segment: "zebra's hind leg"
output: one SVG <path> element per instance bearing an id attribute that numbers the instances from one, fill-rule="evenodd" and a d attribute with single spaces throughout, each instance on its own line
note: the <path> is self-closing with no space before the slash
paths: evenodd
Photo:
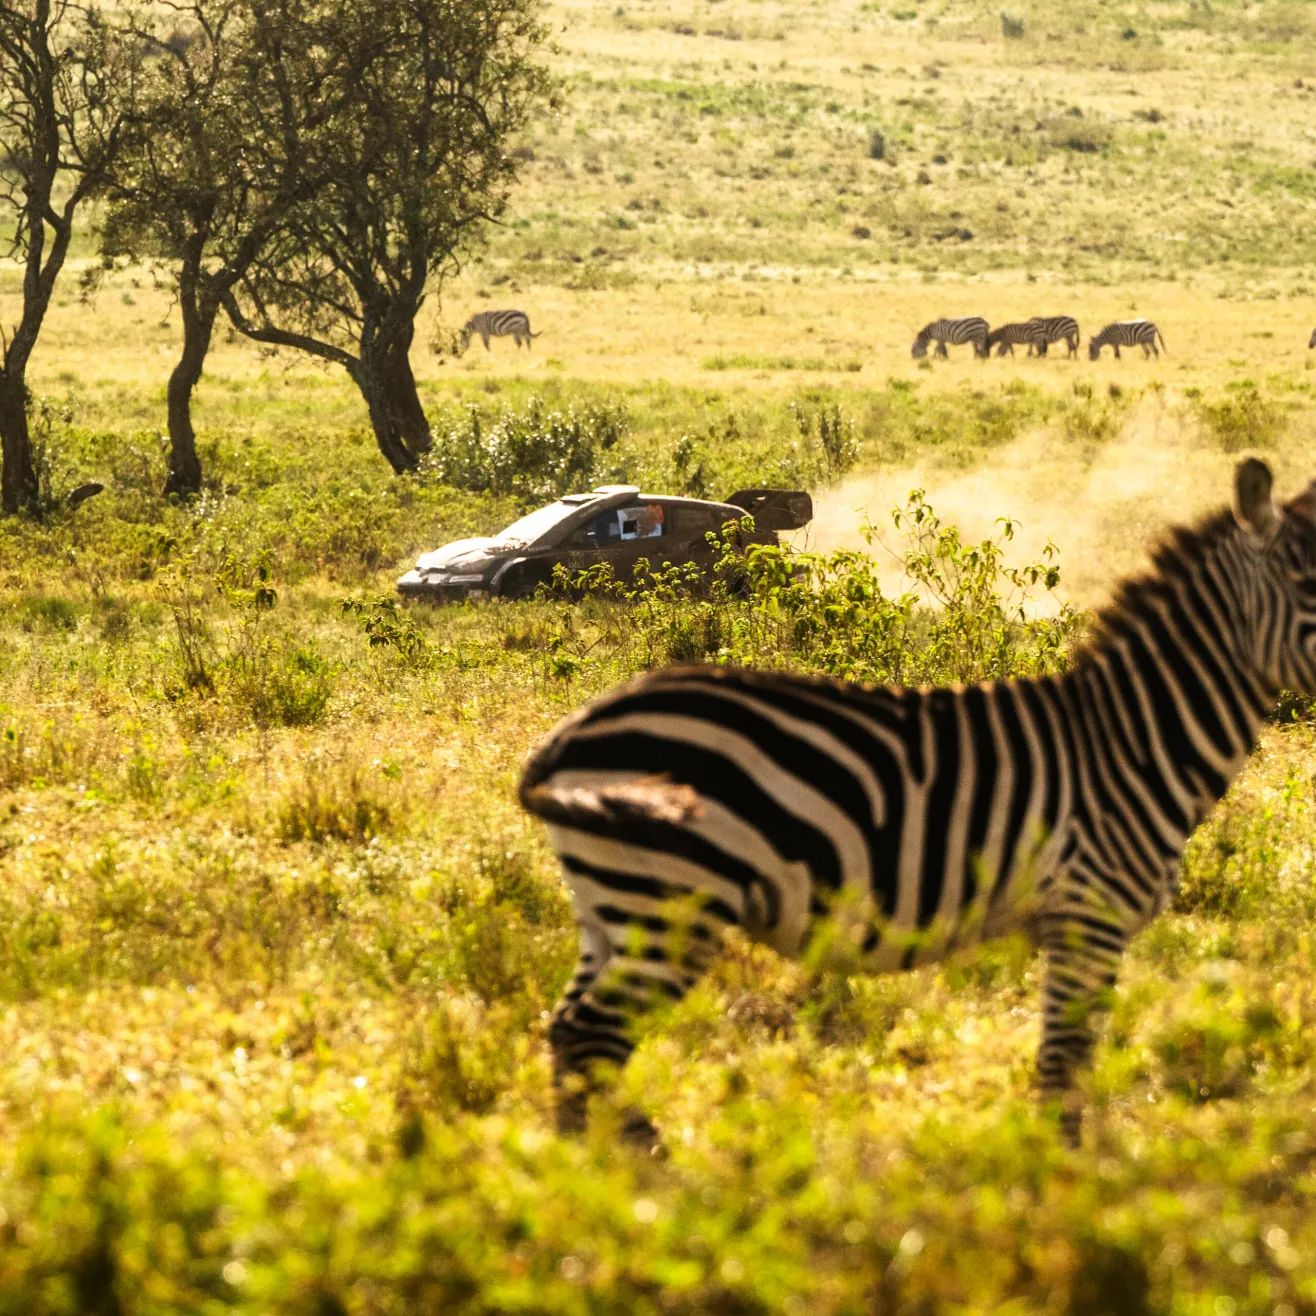
<path id="1" fill-rule="evenodd" d="M 1080 923 L 1067 920 L 1044 938 L 1048 961 L 1042 995 L 1042 1036 L 1038 1065 L 1039 1085 L 1044 1106 L 1058 1105 L 1062 1136 L 1073 1146 L 1079 1146 L 1082 1120 L 1082 1098 L 1075 1085 L 1078 1073 L 1089 1065 L 1094 1041 L 1091 1017 L 1108 1006 L 1108 997 L 1114 985 L 1126 938 L 1118 926 L 1099 917 L 1085 916 Z"/>

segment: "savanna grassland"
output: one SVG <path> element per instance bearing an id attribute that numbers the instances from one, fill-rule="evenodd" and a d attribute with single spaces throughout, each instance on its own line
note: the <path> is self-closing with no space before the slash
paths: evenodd
<path id="1" fill-rule="evenodd" d="M 865 509 L 880 532 L 874 565 L 835 569 L 867 590 L 812 617 L 808 645 L 754 601 L 533 603 L 401 610 L 379 602 L 419 549 L 503 525 L 552 485 L 552 473 L 492 457 L 391 477 L 347 379 L 231 339 L 215 344 L 195 411 L 208 487 L 193 505 L 164 503 L 163 388 L 179 342 L 166 269 L 100 264 L 87 230 L 31 367 L 44 480 L 53 501 L 87 478 L 107 489 L 82 507 L 0 526 L 0 1311 L 28 1313 L 807 1313 L 1060 1312 L 1224 1316 L 1316 1312 L 1316 730 L 1307 700 L 1291 699 L 1187 854 L 1177 905 L 1134 945 L 1090 1076 L 1085 1146 L 1072 1152 L 1033 1107 L 1037 966 L 1022 946 L 998 946 L 913 976 L 824 978 L 739 943 L 637 1056 L 625 1084 L 663 1131 L 663 1161 L 620 1149 L 608 1107 L 583 1141 L 553 1135 L 545 1019 L 576 957 L 569 908 L 543 837 L 513 799 L 520 760 L 557 718 L 631 671 L 673 658 L 722 656 L 864 675 L 952 676 L 952 650 L 990 671 L 1054 666 L 1077 632 L 1044 591 L 1003 650 L 917 627 L 918 661 L 871 646 L 904 544 L 886 514 L 916 486 L 970 538 L 1017 517 L 1012 562 L 1058 547 L 1057 599 L 1095 607 L 1159 528 L 1222 502 L 1239 453 L 1265 455 L 1288 490 L 1311 477 L 1316 385 L 1306 344 L 1316 318 L 1316 9 L 1303 3 L 975 3 L 578 2 L 554 7 L 562 105 L 519 144 L 523 181 L 484 255 L 432 299 L 412 358 L 441 455 L 479 451 L 482 435 L 568 434 L 595 476 L 718 495 L 758 482 L 809 486 L 819 509 L 807 543 L 825 550 L 862 547 Z M 1080 359 L 911 361 L 914 332 L 942 314 L 1007 319 L 1065 311 L 1090 332 L 1110 318 L 1153 317 L 1170 345 L 1161 361 Z M 472 310 L 521 305 L 542 335 L 528 354 L 504 342 L 452 357 L 452 334 Z M 0 268 L 0 311 L 11 314 L 19 274 Z"/>

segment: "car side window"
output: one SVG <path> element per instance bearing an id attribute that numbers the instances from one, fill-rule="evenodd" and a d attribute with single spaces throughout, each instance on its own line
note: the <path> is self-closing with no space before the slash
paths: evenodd
<path id="1" fill-rule="evenodd" d="M 571 538 L 571 544 L 576 547 L 603 548 L 618 543 L 621 535 L 621 526 L 616 509 L 611 509 L 592 518 L 579 528 Z"/>
<path id="2" fill-rule="evenodd" d="M 622 540 L 647 539 L 663 536 L 666 518 L 666 510 L 661 503 L 653 503 L 622 508 L 617 514 L 620 526 L 620 536 Z"/>

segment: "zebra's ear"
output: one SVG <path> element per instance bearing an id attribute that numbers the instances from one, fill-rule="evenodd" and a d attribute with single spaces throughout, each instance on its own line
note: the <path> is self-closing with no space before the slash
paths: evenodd
<path id="1" fill-rule="evenodd" d="M 1280 512 L 1272 498 L 1273 478 L 1270 468 L 1257 458 L 1249 458 L 1238 464 L 1235 471 L 1234 514 L 1239 525 L 1258 547 L 1264 546 L 1272 537 L 1280 525 Z"/>

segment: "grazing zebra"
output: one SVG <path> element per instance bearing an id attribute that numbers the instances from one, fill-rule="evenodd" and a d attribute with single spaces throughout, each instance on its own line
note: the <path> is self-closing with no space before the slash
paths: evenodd
<path id="1" fill-rule="evenodd" d="M 1249 458 L 1235 472 L 1234 507 L 1169 535 L 1147 576 L 1126 583 L 1064 675 L 918 691 L 723 667 L 678 668 L 645 675 L 569 716 L 529 761 L 520 786 L 523 806 L 549 823 L 582 934 L 579 966 L 549 1025 L 563 1130 L 581 1126 L 588 1087 L 628 1060 L 643 1015 L 688 993 L 717 950 L 720 930 L 733 925 L 786 955 L 797 955 L 825 921 L 878 971 L 937 961 L 954 945 L 1020 930 L 1046 953 L 1039 1073 L 1042 1096 L 1060 1104 L 1063 1132 L 1076 1141 L 1082 1105 L 1072 1083 L 1094 1044 L 1089 1015 L 1106 1002 L 1127 942 L 1172 901 L 1185 841 L 1244 764 L 1264 716 L 1282 687 L 1316 694 L 1316 482 L 1286 507 L 1273 502 L 1270 469 Z M 653 1128 L 637 1116 L 630 1131 L 651 1137 Z"/>
<path id="2" fill-rule="evenodd" d="M 926 357 L 929 340 L 937 342 L 935 355 L 944 359 L 948 356 L 947 345 L 973 344 L 975 356 L 986 358 L 989 354 L 986 344 L 989 328 L 988 322 L 980 317 L 966 317 L 955 319 L 943 319 L 930 323 L 920 331 L 912 346 L 912 355 L 916 360 Z"/>
<path id="3" fill-rule="evenodd" d="M 1071 316 L 1062 315 L 1051 317 L 1035 317 L 1031 322 L 1041 327 L 1045 336 L 1045 344 L 1065 340 L 1068 349 L 1067 356 L 1077 356 L 1080 333 L 1078 322 Z M 1041 352 L 1045 356 L 1045 345 Z"/>
<path id="4" fill-rule="evenodd" d="M 490 337 L 512 335 L 518 348 L 524 343 L 529 348 L 532 339 L 542 335 L 531 333 L 528 316 L 522 310 L 510 310 L 480 312 L 472 316 L 460 330 L 458 356 L 465 353 L 473 335 L 479 334 L 487 351 L 490 350 Z"/>
<path id="5" fill-rule="evenodd" d="M 1039 355 L 1045 355 L 1047 344 L 1044 331 L 1036 321 L 1010 323 L 999 327 L 990 332 L 986 340 L 987 350 L 996 344 L 998 358 L 1008 354 L 1013 355 L 1014 345 L 1027 345 L 1031 356 L 1035 350 Z"/>
<path id="6" fill-rule="evenodd" d="M 1156 341 L 1160 337 L 1160 347 L 1168 352 L 1162 335 L 1153 323 L 1145 318 L 1110 323 L 1089 340 L 1089 354 L 1091 360 L 1098 360 L 1102 346 L 1109 344 L 1113 346 L 1115 358 L 1120 359 L 1120 346 L 1130 347 L 1137 345 L 1142 347 L 1145 358 L 1153 354 L 1159 357 Z"/>

